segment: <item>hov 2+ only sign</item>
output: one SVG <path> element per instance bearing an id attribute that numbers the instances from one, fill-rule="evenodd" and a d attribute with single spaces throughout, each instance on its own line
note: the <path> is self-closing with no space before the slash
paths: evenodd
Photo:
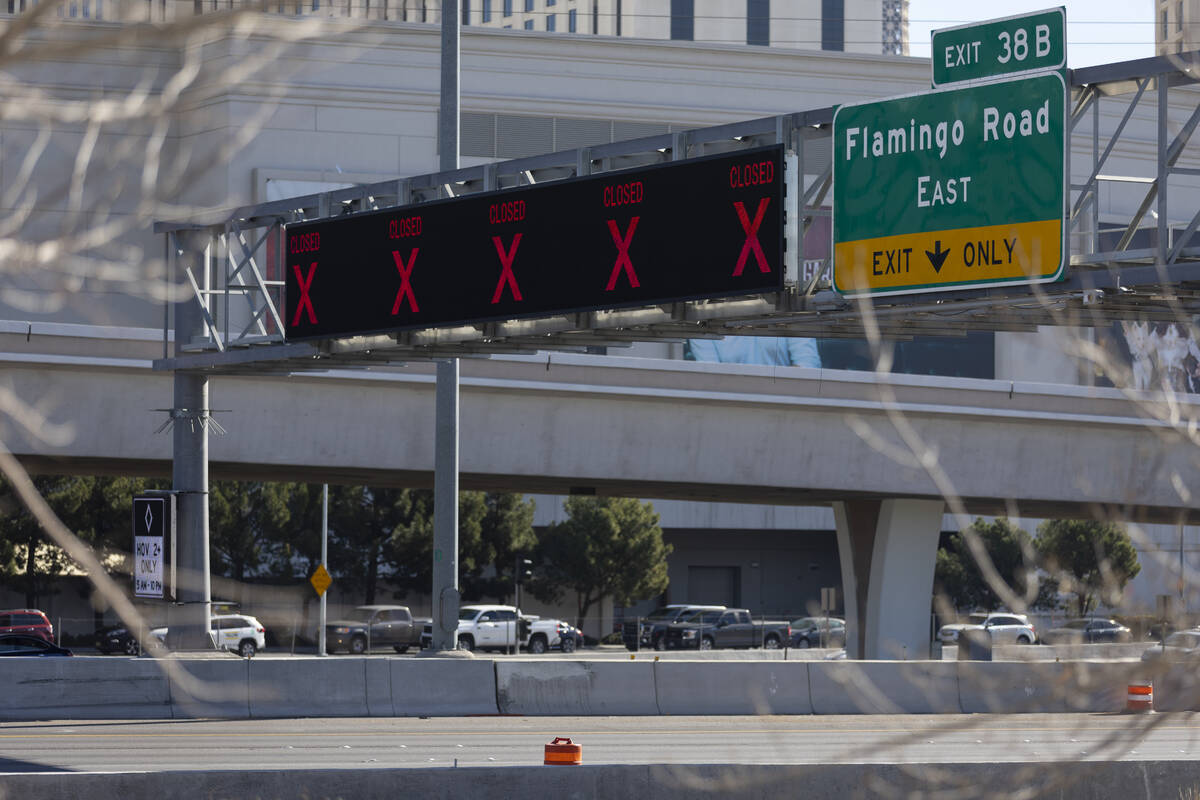
<path id="1" fill-rule="evenodd" d="M 833 141 L 834 205 L 833 209 L 834 289 L 849 296 L 899 294 L 1058 280 L 1065 266 L 1066 165 L 1065 150 L 1066 86 L 1060 73 L 1049 73 L 842 107 L 835 111 Z"/>
<path id="2" fill-rule="evenodd" d="M 176 521 L 176 497 L 172 494 L 139 495 L 133 498 L 132 507 L 134 548 L 133 561 L 134 596 L 141 598 L 166 599 L 175 597 L 175 572 L 174 549 Z"/>
<path id="3" fill-rule="evenodd" d="M 1065 8 L 1059 7 L 1033 13 L 1008 17 L 933 31 L 931 52 L 933 71 L 932 83 L 935 88 L 985 78 L 1066 68 L 1065 21 Z"/>

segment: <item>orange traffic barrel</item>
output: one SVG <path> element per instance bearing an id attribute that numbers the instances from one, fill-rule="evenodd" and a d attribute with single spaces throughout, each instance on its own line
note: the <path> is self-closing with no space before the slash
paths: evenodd
<path id="1" fill-rule="evenodd" d="M 1135 681 L 1129 683 L 1127 697 L 1127 711 L 1153 711 L 1153 690 L 1152 683 L 1148 681 Z"/>
<path id="2" fill-rule="evenodd" d="M 573 744 L 571 738 L 556 737 L 553 741 L 545 746 L 544 765 L 581 765 L 582 745 Z"/>

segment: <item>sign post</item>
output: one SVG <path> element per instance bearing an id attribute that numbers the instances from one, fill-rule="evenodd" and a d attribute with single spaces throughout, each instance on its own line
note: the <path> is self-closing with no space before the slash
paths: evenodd
<path id="1" fill-rule="evenodd" d="M 833 148 L 834 206 L 833 210 L 834 284 L 836 291 L 851 296 L 899 294 L 1056 281 L 1066 265 L 1066 86 L 1061 73 L 1047 72 L 1035 76 L 989 82 L 887 100 L 842 106 L 835 111 Z"/>
<path id="2" fill-rule="evenodd" d="M 932 83 L 935 88 L 988 78 L 1066 69 L 1065 8 L 1058 7 L 1043 11 L 1013 16 L 933 31 L 931 54 L 933 70 Z"/>
<path id="3" fill-rule="evenodd" d="M 175 561 L 176 497 L 172 492 L 162 494 L 134 496 L 132 506 L 133 538 L 133 576 L 135 597 L 153 599 L 175 599 Z"/>

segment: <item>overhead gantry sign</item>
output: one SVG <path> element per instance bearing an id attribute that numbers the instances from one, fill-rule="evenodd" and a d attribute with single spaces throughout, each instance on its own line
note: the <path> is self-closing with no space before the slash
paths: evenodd
<path id="1" fill-rule="evenodd" d="M 286 333 L 289 340 L 327 338 L 447 325 L 521 319 L 570 312 L 638 306 L 778 291 L 783 289 L 784 168 L 781 144 L 737 153 L 470 196 L 286 226 Z"/>

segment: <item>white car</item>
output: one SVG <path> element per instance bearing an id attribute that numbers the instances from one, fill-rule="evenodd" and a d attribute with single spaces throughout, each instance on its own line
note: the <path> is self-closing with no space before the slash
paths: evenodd
<path id="1" fill-rule="evenodd" d="M 465 650 L 502 650 L 510 648 L 516 643 L 531 654 L 542 654 L 553 648 L 563 648 L 562 636 L 566 629 L 560 629 L 560 621 L 553 619 L 544 619 L 535 615 L 523 615 L 514 606 L 473 604 L 461 606 L 456 636 L 458 647 Z M 432 623 L 427 623 L 421 639 L 422 648 L 432 646 Z"/>
<path id="2" fill-rule="evenodd" d="M 972 622 L 965 624 L 950 624 L 942 626 L 938 635 L 943 644 L 957 644 L 960 633 L 964 630 L 984 630 L 988 631 L 994 644 L 1032 644 L 1038 641 L 1035 628 L 1026 615 L 1003 612 L 996 612 L 983 616 L 971 615 Z"/>
<path id="3" fill-rule="evenodd" d="M 242 614 L 212 616 L 210 623 L 209 637 L 215 648 L 233 651 L 245 658 L 253 657 L 258 651 L 265 648 L 265 627 L 254 617 Z M 164 644 L 169 630 L 167 627 L 152 629 L 151 634 Z"/>

